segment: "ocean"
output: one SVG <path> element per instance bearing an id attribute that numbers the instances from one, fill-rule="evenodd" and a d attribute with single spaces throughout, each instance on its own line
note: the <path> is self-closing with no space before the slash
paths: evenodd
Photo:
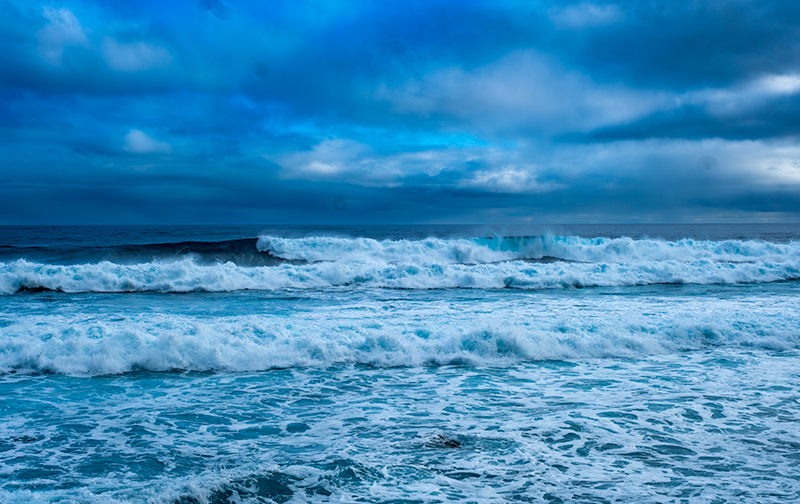
<path id="1" fill-rule="evenodd" d="M 196 226 L 0 227 L 0 503 L 149 503 L 182 504 L 341 502 L 392 503 L 488 502 L 581 503 L 779 503 L 800 501 L 800 225 L 389 226 Z"/>

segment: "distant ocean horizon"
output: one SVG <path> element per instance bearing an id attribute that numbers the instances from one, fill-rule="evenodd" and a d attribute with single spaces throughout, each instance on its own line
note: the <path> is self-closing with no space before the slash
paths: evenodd
<path id="1" fill-rule="evenodd" d="M 573 224 L 569 225 L 135 226 L 0 226 L 0 502 L 226 503 L 231 502 L 788 502 L 800 500 L 800 224 Z"/>

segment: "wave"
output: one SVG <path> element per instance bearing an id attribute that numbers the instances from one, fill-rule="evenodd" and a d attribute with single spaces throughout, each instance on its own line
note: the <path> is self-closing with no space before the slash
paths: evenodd
<path id="1" fill-rule="evenodd" d="M 669 305 L 657 313 L 649 313 L 656 306 L 645 301 L 633 307 L 603 300 L 589 311 L 579 303 L 555 305 L 535 315 L 524 309 L 502 309 L 486 313 L 460 313 L 407 316 L 406 311 L 355 317 L 328 312 L 204 317 L 158 313 L 137 314 L 126 317 L 54 315 L 21 316 L 3 322 L 3 337 L 0 341 L 0 372 L 44 372 L 93 375 L 148 371 L 251 371 L 308 366 L 326 366 L 351 363 L 375 366 L 462 365 L 510 365 L 522 361 L 565 360 L 577 358 L 632 357 L 714 347 L 795 348 L 799 347 L 797 300 L 785 297 L 767 302 L 707 300 L 703 302 Z"/>
<path id="2" fill-rule="evenodd" d="M 590 238 L 550 235 L 510 237 L 395 239 L 383 239 L 324 236 L 311 236 L 296 238 L 266 235 L 260 237 L 214 241 L 187 241 L 140 244 L 121 244 L 105 246 L 82 246 L 71 242 L 44 246 L 18 246 L 0 245 L 0 261 L 9 262 L 19 259 L 48 264 L 92 264 L 106 261 L 118 264 L 133 264 L 191 259 L 200 264 L 215 264 L 229 262 L 242 266 L 273 266 L 287 262 L 294 263 L 331 261 L 363 262 L 367 261 L 394 264 L 481 264 L 521 260 L 536 262 L 560 261 L 602 263 L 669 261 L 684 262 L 704 260 L 730 262 L 783 262 L 800 258 L 800 242 L 794 241 L 779 243 L 757 240 L 704 240 L 684 239 L 671 241 L 645 238 Z"/>
<path id="3" fill-rule="evenodd" d="M 669 241 L 652 239 L 612 238 L 590 238 L 544 235 L 531 237 L 492 237 L 469 239 L 379 240 L 364 238 L 315 237 L 293 238 L 262 236 L 257 241 L 258 250 L 279 258 L 312 262 L 327 261 L 379 261 L 391 263 L 442 264 L 473 264 L 520 260 L 533 260 L 552 259 L 579 262 L 656 262 L 669 261 L 684 262 L 705 260 L 731 262 L 747 262 L 752 261 L 781 262 L 787 260 L 800 260 L 800 242 L 776 243 L 753 240 L 736 240 L 710 241 L 687 239 Z"/>
<path id="4" fill-rule="evenodd" d="M 576 287 L 602 287 L 662 284 L 716 284 L 761 283 L 800 279 L 800 261 L 785 263 L 756 262 L 730 263 L 704 260 L 688 262 L 669 261 L 629 263 L 572 263 L 558 262 L 534 264 L 521 261 L 481 264 L 422 264 L 408 263 L 392 264 L 367 260 L 357 262 L 343 261 L 306 264 L 285 264 L 269 267 L 242 267 L 230 262 L 210 265 L 199 264 L 190 258 L 176 261 L 123 265 L 108 262 L 78 265 L 51 265 L 20 260 L 0 264 L 0 293 L 11 294 L 28 290 L 46 290 L 70 293 L 95 292 L 174 292 L 228 292 L 244 290 L 321 289 L 333 287 L 357 287 L 411 289 L 447 289 L 458 288 L 481 289 L 546 289 Z"/>
<path id="5" fill-rule="evenodd" d="M 321 289 L 333 287 L 356 287 L 414 289 L 470 288 L 475 289 L 545 289 L 575 287 L 602 287 L 662 284 L 715 284 L 762 283 L 800 279 L 800 242 L 778 243 L 735 240 L 717 241 L 586 238 L 550 236 L 464 239 L 383 240 L 327 237 L 290 238 L 263 236 L 258 239 L 215 242 L 185 242 L 169 244 L 133 246 L 126 256 L 150 259 L 129 262 L 104 260 L 65 265 L 22 258 L 0 263 L 0 293 L 6 295 L 28 290 L 49 290 L 69 293 L 92 292 L 226 292 L 244 290 Z M 120 255 L 127 247 L 115 247 Z"/>
<path id="6" fill-rule="evenodd" d="M 256 247 L 257 238 L 218 241 L 188 241 L 148 244 L 128 244 L 98 247 L 59 246 L 38 247 L 34 246 L 20 247 L 0 246 L 0 260 L 23 258 L 34 261 L 52 264 L 86 264 L 106 261 L 121 264 L 131 264 L 161 260 L 176 260 L 189 258 L 201 264 L 210 264 L 232 262 L 241 266 L 263 266 L 277 264 L 284 261 L 258 251 Z"/>

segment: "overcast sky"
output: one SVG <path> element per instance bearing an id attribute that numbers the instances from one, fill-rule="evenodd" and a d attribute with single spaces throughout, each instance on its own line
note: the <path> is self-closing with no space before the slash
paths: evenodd
<path id="1" fill-rule="evenodd" d="M 114 0 L 68 1 L 0 3 L 0 223 L 314 223 L 719 222 L 800 221 L 800 2 L 783 0 L 562 2 L 535 1 L 279 1 L 207 0 L 179 2 Z"/>

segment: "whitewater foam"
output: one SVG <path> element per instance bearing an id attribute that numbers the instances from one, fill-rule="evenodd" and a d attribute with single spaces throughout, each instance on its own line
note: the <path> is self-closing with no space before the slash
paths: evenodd
<path id="1" fill-rule="evenodd" d="M 257 243 L 258 250 L 285 259 L 310 261 L 371 261 L 391 263 L 438 264 L 474 264 L 526 259 L 552 258 L 570 261 L 600 263 L 643 262 L 691 262 L 704 260 L 731 262 L 753 261 L 768 262 L 797 261 L 800 257 L 800 241 L 783 244 L 752 240 L 731 240 L 715 241 L 684 239 L 673 241 L 651 239 L 613 238 L 585 238 L 573 236 L 544 235 L 532 237 L 501 237 L 466 239 L 380 240 L 365 238 L 312 237 L 292 239 L 272 236 L 261 236 Z"/>
<path id="2" fill-rule="evenodd" d="M 760 283 L 798 279 L 800 275 L 800 242 L 776 243 L 734 240 L 717 241 L 585 238 L 550 236 L 511 238 L 392 240 L 324 237 L 288 238 L 261 236 L 255 246 L 265 257 L 278 258 L 274 264 L 215 262 L 188 256 L 120 264 L 108 261 L 67 264 L 51 264 L 22 259 L 0 263 L 0 294 L 11 294 L 25 290 L 48 290 L 68 292 L 226 292 L 242 290 L 319 289 L 332 287 L 355 286 L 408 289 L 474 288 L 481 289 L 515 288 L 522 289 L 544 289 L 570 287 L 625 286 L 675 283 L 700 284 Z M 207 245 L 211 251 L 220 248 Z M 235 244 L 241 248 L 245 240 Z"/>
<path id="3" fill-rule="evenodd" d="M 356 363 L 377 366 L 404 366 L 458 364 L 505 366 L 522 361 L 641 356 L 651 354 L 723 346 L 745 346 L 776 349 L 793 348 L 800 344 L 800 301 L 789 295 L 771 299 L 747 298 L 737 300 L 701 299 L 682 305 L 677 298 L 666 304 L 657 298 L 629 300 L 625 298 L 598 299 L 590 306 L 578 299 L 517 299 L 512 302 L 486 300 L 477 312 L 468 308 L 474 302 L 423 303 L 396 300 L 390 305 L 334 302 L 331 307 L 231 316 L 199 316 L 184 314 L 136 312 L 119 316 L 106 313 L 91 317 L 68 314 L 23 315 L 3 320 L 0 344 L 0 372 L 51 372 L 73 374 L 114 374 L 140 370 L 251 371 L 302 366 L 324 366 L 343 363 Z M 242 311 L 257 309 L 258 303 L 245 306 Z"/>
<path id="4" fill-rule="evenodd" d="M 74 265 L 50 265 L 20 260 L 0 264 L 0 294 L 12 294 L 26 290 L 50 290 L 70 293 L 91 292 L 228 292 L 242 290 L 319 289 L 333 287 L 371 287 L 405 289 L 443 289 L 454 288 L 487 289 L 513 288 L 518 289 L 545 289 L 575 287 L 598 287 L 664 284 L 723 284 L 776 282 L 800 278 L 800 259 L 784 262 L 762 262 L 734 263 L 704 260 L 688 262 L 660 261 L 629 263 L 530 263 L 521 261 L 481 264 L 454 264 L 386 263 L 365 258 L 359 261 L 339 260 L 297 265 L 283 264 L 272 267 L 242 267 L 230 262 L 210 265 L 199 264 L 190 259 L 123 265 L 108 262 Z"/>

